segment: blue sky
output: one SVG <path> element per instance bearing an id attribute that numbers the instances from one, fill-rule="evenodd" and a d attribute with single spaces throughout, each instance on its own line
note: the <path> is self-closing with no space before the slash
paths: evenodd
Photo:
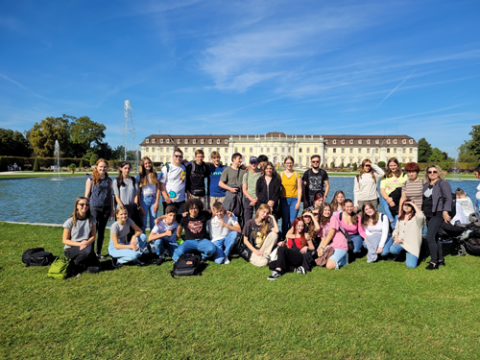
<path id="1" fill-rule="evenodd" d="M 131 101 L 138 142 L 152 133 L 197 134 L 262 134 L 275 129 L 291 134 L 406 134 L 418 139 L 424 136 L 433 145 L 454 155 L 454 148 L 467 139 L 472 125 L 480 124 L 480 1 L 231 1 L 172 0 L 168 1 L 16 1 L 0 2 L 0 127 L 23 131 L 48 116 L 72 115 L 79 117 L 85 115 L 107 126 L 106 139 L 112 146 L 122 145 L 123 104 L 126 99 Z"/>

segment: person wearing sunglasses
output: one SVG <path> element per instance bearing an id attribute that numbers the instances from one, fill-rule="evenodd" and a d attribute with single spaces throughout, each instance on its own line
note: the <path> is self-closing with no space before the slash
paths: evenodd
<path id="1" fill-rule="evenodd" d="M 90 273 L 98 273 L 101 268 L 100 262 L 95 253 L 93 244 L 95 240 L 96 232 L 96 219 L 91 215 L 89 200 L 85 197 L 78 197 L 75 202 L 74 210 L 71 216 L 67 219 L 63 225 L 63 233 L 64 255 L 73 262 L 72 275 L 80 274 L 86 267 Z"/>
<path id="2" fill-rule="evenodd" d="M 441 266 L 445 266 L 441 243 L 437 239 L 437 233 L 443 222 L 447 223 L 451 220 L 449 213 L 452 207 L 452 191 L 450 185 L 445 179 L 442 169 L 437 165 L 431 165 L 426 168 L 425 173 L 423 191 L 422 210 L 426 218 L 427 228 L 426 238 L 431 256 L 430 262 L 426 268 L 428 270 L 436 270 Z"/>
<path id="3" fill-rule="evenodd" d="M 369 202 L 376 208 L 378 207 L 379 199 L 379 195 L 377 189 L 378 182 L 385 174 L 383 170 L 375 164 L 372 163 L 370 159 L 364 159 L 362 162 L 359 175 L 356 176 L 354 180 L 354 211 L 357 212 L 365 202 Z"/>
<path id="4" fill-rule="evenodd" d="M 163 203 L 163 210 L 164 214 L 168 205 L 174 205 L 177 209 L 179 214 L 184 212 L 186 181 L 186 168 L 182 163 L 183 157 L 183 153 L 180 149 L 176 148 L 172 157 L 172 163 L 164 165 L 162 168 L 160 176 L 160 190 L 165 201 Z"/>
<path id="5" fill-rule="evenodd" d="M 302 192 L 304 197 L 304 208 L 308 208 L 308 207 L 313 205 L 314 200 L 316 193 L 322 193 L 325 199 L 327 198 L 330 187 L 328 176 L 327 172 L 320 168 L 321 159 L 320 155 L 315 154 L 311 156 L 311 162 L 312 168 L 307 170 L 302 176 L 303 186 Z"/>
<path id="6" fill-rule="evenodd" d="M 476 213 L 480 215 L 480 184 L 476 187 L 477 191 L 475 201 L 475 205 L 474 209 Z M 474 174 L 477 179 L 480 179 L 480 166 L 479 166 L 474 170 Z"/>

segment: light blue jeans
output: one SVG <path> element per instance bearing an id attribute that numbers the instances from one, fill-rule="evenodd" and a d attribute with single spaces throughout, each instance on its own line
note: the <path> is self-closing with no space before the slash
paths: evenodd
<path id="1" fill-rule="evenodd" d="M 360 234 L 356 234 L 354 235 L 350 235 L 350 240 L 352 240 L 354 247 L 353 249 L 353 253 L 360 253 L 361 251 L 361 249 L 364 243 L 363 239 Z"/>
<path id="2" fill-rule="evenodd" d="M 386 216 L 387 216 L 391 223 L 392 231 L 395 227 L 396 223 L 398 219 L 398 215 L 397 215 L 394 217 L 391 213 L 389 206 L 385 199 L 381 196 L 380 197 L 380 201 L 384 210 Z"/>
<path id="3" fill-rule="evenodd" d="M 150 219 L 150 230 L 152 230 L 153 229 L 155 225 L 154 221 L 156 218 L 156 212 L 153 211 L 153 206 L 155 203 L 156 199 L 156 195 L 143 195 L 143 193 L 142 192 L 141 199 L 141 204 L 144 210 L 145 210 L 145 214 L 142 217 L 142 224 L 143 222 L 142 230 L 145 234 L 145 229 L 146 231 L 148 216 Z"/>
<path id="4" fill-rule="evenodd" d="M 141 234 L 137 239 L 137 243 L 140 250 L 135 251 L 131 249 L 116 249 L 112 241 L 109 242 L 108 252 L 111 257 L 117 259 L 118 263 L 124 264 L 138 259 L 146 248 L 147 241 L 147 237 L 145 234 Z"/>
<path id="5" fill-rule="evenodd" d="M 218 264 L 222 264 L 226 258 L 228 258 L 239 234 L 235 231 L 231 231 L 225 238 L 211 242 L 216 246 L 216 253 L 215 251 L 214 261 Z"/>
<path id="6" fill-rule="evenodd" d="M 329 258 L 329 260 L 331 259 L 335 261 L 338 267 L 340 267 L 348 264 L 348 250 L 334 249 L 334 254 Z"/>
<path id="7" fill-rule="evenodd" d="M 154 248 L 157 255 L 163 257 L 165 252 L 165 248 L 169 249 L 168 250 L 169 255 L 171 258 L 179 245 L 176 241 L 176 234 L 173 234 L 169 237 L 166 236 L 155 240 L 150 243 L 152 244 Z"/>
<path id="8" fill-rule="evenodd" d="M 185 254 L 191 253 L 195 251 L 200 252 L 203 260 L 212 257 L 216 253 L 217 247 L 208 239 L 199 239 L 197 240 L 186 240 L 177 248 L 172 257 L 175 262 L 179 259 L 179 257 Z"/>
<path id="9" fill-rule="evenodd" d="M 476 199 L 475 204 L 476 205 L 474 205 L 476 209 L 475 212 L 478 214 L 480 214 L 480 200 L 478 199 Z"/>
<path id="10" fill-rule="evenodd" d="M 417 257 L 412 254 L 408 252 L 399 244 L 392 244 L 390 248 L 390 253 L 396 256 L 400 255 L 402 252 L 406 252 L 406 259 L 405 263 L 408 268 L 416 268 L 418 264 L 418 257 Z"/>
<path id="11" fill-rule="evenodd" d="M 298 201 L 298 198 L 281 198 L 280 205 L 282 217 L 282 234 L 284 239 L 286 235 L 291 226 L 291 224 L 298 215 L 298 210 L 294 209 Z"/>

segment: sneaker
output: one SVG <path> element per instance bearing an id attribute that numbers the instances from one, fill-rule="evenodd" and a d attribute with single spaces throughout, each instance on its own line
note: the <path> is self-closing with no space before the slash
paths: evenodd
<path id="1" fill-rule="evenodd" d="M 296 270 L 297 274 L 300 274 L 305 275 L 306 273 L 305 268 L 302 266 L 298 267 Z"/>
<path id="2" fill-rule="evenodd" d="M 159 257 L 156 262 L 156 265 L 159 266 L 165 261 L 165 258 L 163 257 Z"/>
<path id="3" fill-rule="evenodd" d="M 100 254 L 97 254 L 97 258 L 100 260 L 105 260 L 106 258 L 106 257 Z"/>
<path id="4" fill-rule="evenodd" d="M 445 261 L 443 260 L 439 260 L 437 263 L 437 267 L 443 266 L 447 266 L 445 264 Z"/>
<path id="5" fill-rule="evenodd" d="M 112 264 L 113 267 L 115 268 L 119 268 L 122 266 L 121 262 L 120 264 L 116 258 L 111 258 Z"/>
<path id="6" fill-rule="evenodd" d="M 139 266 L 145 266 L 145 263 L 137 259 L 133 262 L 134 265 Z"/>
<path id="7" fill-rule="evenodd" d="M 272 271 L 272 274 L 266 279 L 269 280 L 275 280 L 281 277 L 283 275 L 277 271 Z"/>
<path id="8" fill-rule="evenodd" d="M 424 269 L 429 270 L 438 270 L 439 268 L 437 264 L 435 263 L 430 262 L 426 268 Z"/>
<path id="9" fill-rule="evenodd" d="M 230 261 L 227 255 L 224 259 L 224 263 L 222 264 L 230 264 Z"/>

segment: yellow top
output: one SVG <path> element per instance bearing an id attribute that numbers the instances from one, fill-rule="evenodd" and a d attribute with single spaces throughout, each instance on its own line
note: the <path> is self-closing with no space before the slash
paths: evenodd
<path id="1" fill-rule="evenodd" d="M 292 175 L 289 177 L 283 172 L 282 171 L 279 175 L 282 185 L 282 192 L 281 197 L 284 198 L 294 198 L 298 197 L 298 193 L 297 180 L 301 178 L 301 175 L 295 171 L 294 171 Z"/>
<path id="2" fill-rule="evenodd" d="M 405 174 L 403 174 L 398 178 L 393 175 L 392 177 L 383 179 L 380 184 L 380 188 L 384 188 L 388 196 L 392 192 L 398 187 L 402 187 L 403 183 L 407 181 L 409 177 Z"/>

